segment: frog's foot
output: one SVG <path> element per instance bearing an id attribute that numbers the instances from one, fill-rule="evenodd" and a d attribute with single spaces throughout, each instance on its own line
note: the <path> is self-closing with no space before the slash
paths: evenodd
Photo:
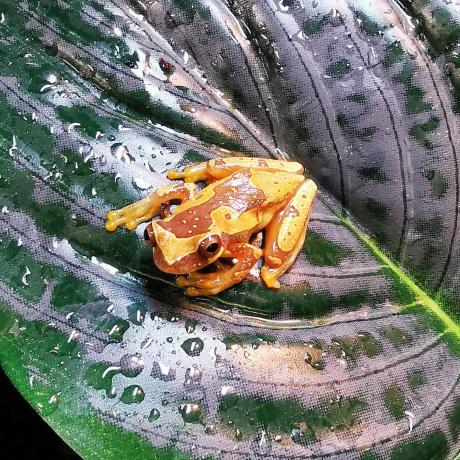
<path id="1" fill-rule="evenodd" d="M 286 206 L 279 213 L 266 228 L 264 247 L 264 265 L 261 270 L 261 276 L 267 286 L 276 289 L 280 289 L 280 284 L 278 278 L 287 271 L 294 262 L 303 245 L 307 229 L 310 214 L 313 201 L 316 195 L 317 189 L 315 183 L 311 180 L 307 180 L 302 183 Z"/>
<path id="2" fill-rule="evenodd" d="M 119 227 L 124 225 L 129 230 L 134 230 L 140 224 L 150 220 L 155 216 L 160 214 L 162 209 L 162 204 L 167 203 L 173 200 L 177 200 L 182 201 L 190 199 L 195 194 L 195 188 L 194 184 L 172 184 L 160 188 L 150 195 L 136 202 L 118 210 L 112 210 L 107 213 L 107 217 L 105 225 L 106 230 L 112 232 Z"/>
<path id="3" fill-rule="evenodd" d="M 201 296 L 214 295 L 242 281 L 246 276 L 262 255 L 262 251 L 258 248 L 246 243 L 240 243 L 231 246 L 229 249 L 237 260 L 235 264 L 230 268 L 225 269 L 222 264 L 216 272 L 204 274 L 194 273 L 186 277 L 177 277 L 176 284 L 181 287 L 186 287 L 186 294 L 189 296 Z"/>

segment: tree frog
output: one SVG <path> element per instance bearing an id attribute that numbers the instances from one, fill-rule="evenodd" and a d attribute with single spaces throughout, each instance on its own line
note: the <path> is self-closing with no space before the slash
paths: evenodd
<path id="1" fill-rule="evenodd" d="M 262 256 L 263 264 L 260 274 L 262 279 L 269 288 L 280 288 L 278 279 L 293 263 L 303 245 L 312 206 L 317 190 L 314 180 L 304 178 L 302 165 L 296 162 L 269 159 L 232 157 L 211 160 L 187 167 L 181 172 L 172 169 L 166 174 L 170 180 L 183 179 L 161 187 L 143 199 L 118 210 L 108 211 L 105 229 L 111 232 L 124 225 L 128 230 L 134 230 L 141 223 L 150 221 L 143 235 L 153 248 L 153 260 L 157 267 L 164 272 L 183 276 L 176 278 L 177 286 L 185 287 L 187 296 L 214 295 L 242 281 Z M 264 240 L 262 249 L 254 243 L 254 236 L 264 229 Z M 207 185 L 200 190 L 195 184 L 204 180 Z"/>

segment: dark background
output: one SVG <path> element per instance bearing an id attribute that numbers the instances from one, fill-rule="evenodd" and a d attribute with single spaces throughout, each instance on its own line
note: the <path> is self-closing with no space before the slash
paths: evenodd
<path id="1" fill-rule="evenodd" d="M 29 405 L 16 390 L 0 368 L 0 415 L 2 421 L 0 431 L 0 460 L 17 460 L 39 458 L 43 456 L 49 459 L 80 460 L 80 457 L 65 444 Z"/>

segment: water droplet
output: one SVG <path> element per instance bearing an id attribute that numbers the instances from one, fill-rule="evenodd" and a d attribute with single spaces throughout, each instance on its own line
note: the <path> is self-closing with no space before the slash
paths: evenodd
<path id="1" fill-rule="evenodd" d="M 76 341 L 80 335 L 80 333 L 76 330 L 74 329 L 69 335 L 69 337 L 67 341 L 69 343 L 73 341 Z"/>
<path id="2" fill-rule="evenodd" d="M 298 428 L 294 428 L 291 432 L 291 439 L 296 443 L 301 443 L 302 441 L 302 433 L 300 429 Z"/>
<path id="3" fill-rule="evenodd" d="M 195 338 L 191 338 L 186 340 L 182 343 L 181 348 L 190 356 L 199 356 L 202 351 L 204 347 L 204 341 L 197 337 Z"/>
<path id="4" fill-rule="evenodd" d="M 164 406 L 164 407 L 168 405 L 169 403 L 169 401 L 165 399 L 163 399 L 162 402 L 162 406 Z"/>
<path id="5" fill-rule="evenodd" d="M 176 370 L 167 365 L 160 361 L 153 363 L 152 368 L 151 375 L 153 378 L 157 378 L 163 381 L 171 381 L 175 380 L 176 376 Z"/>
<path id="6" fill-rule="evenodd" d="M 225 397 L 226 396 L 235 395 L 236 393 L 236 389 L 232 386 L 222 386 L 221 391 L 221 395 Z"/>
<path id="7" fill-rule="evenodd" d="M 59 76 L 52 72 L 48 72 L 44 74 L 43 80 L 52 85 L 54 85 L 58 83 L 60 79 Z"/>
<path id="8" fill-rule="evenodd" d="M 134 186 L 141 190 L 146 190 L 152 187 L 152 184 L 141 178 L 136 177 L 135 179 L 134 177 L 132 182 Z"/>
<path id="9" fill-rule="evenodd" d="M 188 404 L 183 404 L 179 407 L 179 411 L 185 423 L 197 423 L 201 421 L 202 417 L 202 413 L 201 406 L 197 404 L 187 403 Z"/>
<path id="10" fill-rule="evenodd" d="M 113 134 L 109 134 L 111 135 L 108 135 L 107 139 L 110 141 L 114 141 L 116 138 Z"/>
<path id="11" fill-rule="evenodd" d="M 122 370 L 124 376 L 132 378 L 138 376 L 143 370 L 145 365 L 142 356 L 138 353 L 130 355 L 129 354 L 122 357 L 119 364 Z"/>
<path id="12" fill-rule="evenodd" d="M 187 369 L 185 375 L 184 383 L 184 387 L 189 390 L 196 388 L 200 385 L 202 377 L 202 374 L 201 370 L 195 367 L 192 367 Z"/>
<path id="13" fill-rule="evenodd" d="M 134 403 L 138 404 L 142 402 L 144 400 L 145 396 L 144 390 L 138 385 L 132 385 L 125 388 L 120 398 L 121 401 L 126 404 L 134 404 Z"/>
<path id="14" fill-rule="evenodd" d="M 48 402 L 48 406 L 46 411 L 47 413 L 47 415 L 49 415 L 55 411 L 59 405 L 60 401 L 60 393 L 56 393 L 49 398 Z"/>
<path id="15" fill-rule="evenodd" d="M 235 437 L 237 440 L 241 440 L 243 436 L 241 431 L 240 429 L 236 429 L 235 433 Z"/>
<path id="16" fill-rule="evenodd" d="M 151 422 L 153 422 L 159 419 L 160 415 L 160 411 L 158 409 L 154 408 L 155 409 L 152 409 L 149 415 L 148 420 Z"/>
<path id="17" fill-rule="evenodd" d="M 114 390 L 112 386 L 112 379 L 116 374 L 120 372 L 121 368 L 118 366 L 109 366 L 105 363 L 93 363 L 88 369 L 85 375 L 85 380 L 86 384 L 98 390 L 105 390 L 107 396 L 111 398 L 115 396 Z"/>
<path id="18" fill-rule="evenodd" d="M 24 274 L 21 279 L 21 281 L 24 285 L 29 286 L 29 284 L 27 278 L 31 273 L 31 272 L 27 266 L 25 268 L 26 270 Z"/>
<path id="19" fill-rule="evenodd" d="M 111 154 L 118 160 L 120 160 L 125 163 L 128 164 L 135 161 L 134 157 L 130 154 L 128 149 L 124 144 L 120 143 L 115 143 L 111 146 L 110 151 L 111 149 Z"/>
<path id="20" fill-rule="evenodd" d="M 84 158 L 84 163 L 86 163 L 91 159 L 95 157 L 93 149 L 89 144 L 81 144 L 83 145 L 79 146 L 79 152 Z"/>
<path id="21" fill-rule="evenodd" d="M 148 348 L 152 344 L 154 339 L 150 337 L 142 341 L 141 348 L 144 349 Z"/>
<path id="22" fill-rule="evenodd" d="M 211 435 L 215 434 L 217 430 L 216 431 L 216 426 L 212 424 L 208 424 L 210 425 L 206 425 L 204 430 L 206 434 L 210 434 Z"/>
<path id="23" fill-rule="evenodd" d="M 185 322 L 185 328 L 187 332 L 188 333 L 193 333 L 198 322 L 197 320 L 193 319 L 187 318 Z"/>
<path id="24" fill-rule="evenodd" d="M 71 311 L 73 312 L 69 312 L 66 316 L 65 318 L 67 321 L 71 320 L 72 316 L 74 316 L 75 312 Z"/>
<path id="25" fill-rule="evenodd" d="M 116 388 L 112 387 L 107 393 L 107 396 L 112 399 L 116 397 L 118 393 Z"/>
<path id="26" fill-rule="evenodd" d="M 39 91 L 41 93 L 43 93 L 53 88 L 55 86 L 51 84 L 46 84 L 42 86 Z"/>
<path id="27" fill-rule="evenodd" d="M 172 343 L 173 342 L 173 338 L 171 337 L 167 337 L 166 340 L 168 343 Z"/>
<path id="28" fill-rule="evenodd" d="M 304 359 L 306 363 L 316 370 L 323 370 L 325 367 L 325 363 L 321 359 L 315 358 L 308 350 L 306 353 L 305 351 Z M 321 351 L 318 352 L 321 353 Z"/>
<path id="29" fill-rule="evenodd" d="M 75 130 L 75 128 L 82 126 L 80 125 L 82 124 L 76 122 L 74 123 L 69 124 L 67 128 L 67 132 L 69 133 Z"/>

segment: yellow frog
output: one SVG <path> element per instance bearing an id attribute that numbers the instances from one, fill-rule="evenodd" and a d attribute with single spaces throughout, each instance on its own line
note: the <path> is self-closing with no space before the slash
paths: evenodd
<path id="1" fill-rule="evenodd" d="M 140 224 L 158 216 L 162 219 L 151 221 L 143 235 L 153 248 L 153 259 L 157 267 L 164 272 L 181 275 L 176 282 L 178 286 L 187 287 L 186 294 L 190 296 L 214 295 L 242 281 L 261 257 L 265 260 L 261 270 L 261 277 L 269 288 L 280 288 L 278 278 L 291 266 L 302 247 L 305 237 L 312 204 L 317 191 L 315 183 L 303 176 L 303 167 L 299 163 L 278 160 L 234 157 L 223 159 L 215 159 L 186 168 L 181 172 L 170 170 L 167 175 L 169 179 L 183 179 L 184 183 L 175 183 L 161 187 L 146 198 L 120 209 L 108 212 L 105 228 L 111 232 L 124 225 L 128 230 L 133 230 Z M 265 229 L 263 250 L 253 244 L 255 235 Z M 206 181 L 208 185 L 201 190 L 196 189 L 195 182 Z M 181 203 L 171 212 L 170 205 Z"/>

